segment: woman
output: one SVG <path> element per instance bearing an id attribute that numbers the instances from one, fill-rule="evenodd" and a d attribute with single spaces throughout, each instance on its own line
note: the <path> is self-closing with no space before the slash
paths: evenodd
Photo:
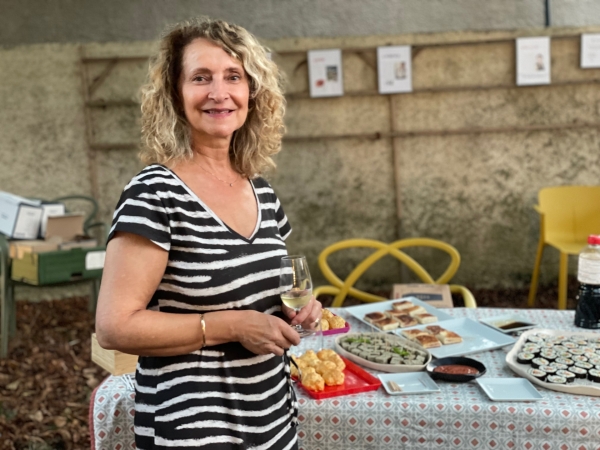
<path id="1" fill-rule="evenodd" d="M 220 21 L 201 19 L 176 25 L 162 40 L 160 52 L 150 68 L 149 80 L 142 91 L 142 133 L 146 145 L 140 156 L 149 165 L 126 186 L 116 209 L 110 234 L 97 314 L 96 329 L 101 347 L 141 355 L 136 374 L 136 402 L 135 431 L 137 448 L 283 449 L 296 448 L 295 420 L 297 408 L 285 356 L 288 348 L 299 343 L 299 335 L 280 317 L 279 274 L 281 257 L 287 254 L 284 241 L 292 230 L 278 200 L 268 183 L 256 175 L 275 165 L 269 157 L 279 151 L 283 127 L 284 102 L 278 69 L 255 38 L 243 28 Z M 298 314 L 285 310 L 292 323 L 309 327 L 320 319 L 320 305 L 314 300 Z"/>

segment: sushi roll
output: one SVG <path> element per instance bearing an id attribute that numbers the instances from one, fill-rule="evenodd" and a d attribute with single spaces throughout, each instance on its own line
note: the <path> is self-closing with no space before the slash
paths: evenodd
<path id="1" fill-rule="evenodd" d="M 570 350 L 579 347 L 574 342 L 568 341 L 567 342 L 563 342 L 563 344 L 562 345 Z"/>
<path id="2" fill-rule="evenodd" d="M 521 364 L 531 364 L 531 362 L 535 357 L 534 353 L 522 352 L 517 354 L 517 362 Z"/>
<path id="3" fill-rule="evenodd" d="M 588 371 L 588 379 L 596 383 L 600 383 L 600 369 L 592 369 Z"/>
<path id="4" fill-rule="evenodd" d="M 580 355 L 573 355 L 571 359 L 576 362 L 588 362 L 588 358 L 586 356 Z"/>
<path id="5" fill-rule="evenodd" d="M 575 364 L 575 362 L 573 359 L 560 357 L 555 360 L 556 364 L 557 363 L 563 364 L 569 366 L 571 366 Z"/>
<path id="6" fill-rule="evenodd" d="M 600 357 L 590 357 L 588 360 L 588 362 L 594 365 L 600 365 Z"/>
<path id="7" fill-rule="evenodd" d="M 527 341 L 532 343 L 537 344 L 543 343 L 544 340 L 540 337 L 536 335 L 530 335 L 532 336 L 528 336 Z"/>
<path id="8" fill-rule="evenodd" d="M 569 352 L 573 355 L 579 356 L 583 355 L 584 351 L 578 348 L 572 348 L 574 349 L 569 349 Z"/>
<path id="9" fill-rule="evenodd" d="M 556 352 L 549 350 L 542 350 L 540 353 L 540 357 L 541 357 L 551 362 L 557 359 L 558 358 L 558 354 Z"/>
<path id="10" fill-rule="evenodd" d="M 530 368 L 528 371 L 528 374 L 541 381 L 544 381 L 547 375 L 545 372 L 539 369 Z"/>
<path id="11" fill-rule="evenodd" d="M 550 363 L 550 366 L 554 367 L 558 370 L 568 370 L 569 368 L 569 366 L 565 364 L 559 363 L 555 361 Z"/>
<path id="12" fill-rule="evenodd" d="M 540 367 L 549 365 L 550 362 L 543 358 L 540 357 L 532 359 L 531 363 L 533 367 L 533 368 L 537 368 L 539 369 Z"/>
<path id="13" fill-rule="evenodd" d="M 558 370 L 556 367 L 548 365 L 544 365 L 546 366 L 541 366 L 539 369 L 547 374 L 547 376 L 554 375 Z"/>
<path id="14" fill-rule="evenodd" d="M 537 345 L 532 344 L 530 345 L 527 344 L 523 346 L 521 350 L 523 352 L 532 353 L 537 357 L 539 354 L 541 350 L 539 346 Z"/>
<path id="15" fill-rule="evenodd" d="M 580 348 L 583 352 L 584 354 L 589 353 L 595 353 L 595 348 L 588 345 L 589 346 L 581 346 Z"/>
<path id="16" fill-rule="evenodd" d="M 581 379 L 586 379 L 588 375 L 588 371 L 584 369 L 579 367 L 573 366 L 568 369 L 570 372 L 574 374 L 576 378 Z"/>
<path id="17" fill-rule="evenodd" d="M 568 350 L 568 348 L 563 346 L 564 345 L 555 345 L 553 349 L 556 352 L 560 354 L 563 352 L 567 352 Z"/>
<path id="18" fill-rule="evenodd" d="M 577 362 L 576 361 L 575 366 L 578 367 L 585 369 L 589 371 L 589 370 L 594 368 L 594 365 L 588 362 Z"/>
<path id="19" fill-rule="evenodd" d="M 566 384 L 567 381 L 565 377 L 556 375 L 548 375 L 545 381 L 552 384 Z"/>
<path id="20" fill-rule="evenodd" d="M 574 381 L 576 377 L 575 374 L 567 370 L 558 370 L 556 373 L 556 375 L 564 377 L 566 381 L 566 383 L 570 383 Z"/>
<path id="21" fill-rule="evenodd" d="M 539 345 L 543 349 L 551 349 L 556 345 L 552 342 L 545 341 Z"/>

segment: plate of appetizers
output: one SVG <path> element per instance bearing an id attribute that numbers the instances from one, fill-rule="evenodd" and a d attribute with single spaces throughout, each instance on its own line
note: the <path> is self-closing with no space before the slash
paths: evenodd
<path id="1" fill-rule="evenodd" d="M 367 324 L 379 331 L 390 331 L 398 329 L 405 329 L 424 324 L 430 324 L 452 319 L 453 317 L 444 311 L 429 305 L 415 297 L 405 297 L 405 298 L 348 307 L 344 309 L 362 322 Z"/>
<path id="2" fill-rule="evenodd" d="M 600 396 L 600 332 L 564 331 L 545 329 L 533 329 L 524 332 L 506 357 L 507 365 L 517 374 L 527 379 L 533 383 L 551 390 L 583 395 Z"/>
<path id="3" fill-rule="evenodd" d="M 311 397 L 317 399 L 322 399 L 377 390 L 381 385 L 381 381 L 357 365 L 330 349 L 323 349 L 318 352 L 310 350 L 301 355 L 293 356 L 290 365 L 291 374 L 301 388 Z"/>
<path id="4" fill-rule="evenodd" d="M 431 359 L 431 355 L 419 345 L 397 335 L 374 332 L 376 333 L 352 333 L 337 337 L 335 341 L 336 351 L 342 356 L 356 363 L 371 369 L 393 373 L 422 371 Z"/>
<path id="5" fill-rule="evenodd" d="M 405 330 L 395 330 L 394 332 L 411 340 L 425 348 L 436 358 L 441 358 L 453 356 L 460 356 L 495 349 L 514 344 L 516 340 L 512 337 L 488 327 L 468 318 L 459 318 L 444 321 L 438 324 L 421 326 Z"/>

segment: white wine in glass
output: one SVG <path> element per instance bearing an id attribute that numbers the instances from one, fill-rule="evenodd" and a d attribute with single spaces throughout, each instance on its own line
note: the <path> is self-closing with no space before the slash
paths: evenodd
<path id="1" fill-rule="evenodd" d="M 311 301 L 312 293 L 312 283 L 307 262 L 304 256 L 299 255 L 297 256 L 286 256 L 281 259 L 280 285 L 281 291 L 280 295 L 283 303 L 290 308 L 298 312 Z M 309 330 L 305 329 L 299 324 L 293 326 L 301 337 L 307 336 L 313 334 L 315 330 Z"/>

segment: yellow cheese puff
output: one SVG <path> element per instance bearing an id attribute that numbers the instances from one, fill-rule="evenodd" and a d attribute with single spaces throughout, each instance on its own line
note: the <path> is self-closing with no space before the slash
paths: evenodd
<path id="1" fill-rule="evenodd" d="M 322 318 L 328 319 L 334 316 L 333 315 L 333 314 L 327 309 L 322 309 Z"/>
<path id="2" fill-rule="evenodd" d="M 345 367 L 346 367 L 344 362 L 340 356 L 336 354 L 328 360 L 336 364 L 337 369 L 341 371 L 345 369 Z"/>
<path id="3" fill-rule="evenodd" d="M 322 318 L 321 321 L 321 331 L 326 331 L 330 329 L 329 323 L 326 318 Z"/>
<path id="4" fill-rule="evenodd" d="M 345 377 L 342 371 L 336 369 L 323 373 L 322 375 L 324 382 L 327 386 L 335 386 L 344 384 Z"/>
<path id="5" fill-rule="evenodd" d="M 302 384 L 307 388 L 316 391 L 320 391 L 324 390 L 324 380 L 319 374 L 315 373 L 309 373 L 306 375 L 303 374 L 302 380 Z"/>
<path id="6" fill-rule="evenodd" d="M 333 370 L 335 370 L 337 367 L 335 363 L 331 361 L 322 361 L 319 365 L 315 366 L 315 371 L 321 375 L 326 372 Z"/>
<path id="7" fill-rule="evenodd" d="M 317 353 L 317 357 L 320 359 L 325 361 L 330 359 L 335 355 L 336 355 L 335 351 L 334 351 L 330 349 L 322 349 Z"/>
<path id="8" fill-rule="evenodd" d="M 346 325 L 345 319 L 342 319 L 344 318 L 337 316 L 335 316 L 328 319 L 329 325 L 330 325 L 330 329 L 335 329 L 344 328 Z"/>

